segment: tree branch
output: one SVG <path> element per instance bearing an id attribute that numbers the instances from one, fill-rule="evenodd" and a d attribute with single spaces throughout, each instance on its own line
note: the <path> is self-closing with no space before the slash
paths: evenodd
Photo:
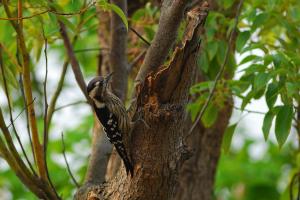
<path id="1" fill-rule="evenodd" d="M 149 46 L 151 45 L 151 43 L 145 39 L 142 35 L 137 32 L 134 28 L 130 27 L 128 28 L 134 33 L 145 43 Z"/>
<path id="2" fill-rule="evenodd" d="M 47 54 L 48 42 L 43 29 L 43 34 L 45 46 L 44 50 L 45 60 L 45 75 L 43 84 L 44 96 L 44 128 L 43 139 L 44 155 L 45 163 L 48 163 L 46 161 L 46 160 L 48 137 L 48 127 L 49 125 L 47 119 L 48 108 L 47 91 L 47 87 L 48 69 L 48 58 Z M 47 168 L 47 165 L 45 164 L 46 166 Z"/>
<path id="3" fill-rule="evenodd" d="M 8 150 L 6 147 L 0 136 L 0 150 L 5 159 L 16 174 L 25 185 L 34 193 L 40 198 L 51 200 L 53 199 L 54 200 L 59 199 L 48 186 L 47 182 L 44 182 L 48 180 L 45 180 L 41 179 L 32 175 L 24 163 L 21 159 L 13 143 L 13 141 L 8 130 L 4 120 L 1 108 L 0 109 L 0 128 L 2 131 L 8 146 Z"/>
<path id="4" fill-rule="evenodd" d="M 66 59 L 64 62 L 60 76 L 57 86 L 53 95 L 50 102 L 47 115 L 47 123 L 50 124 L 51 122 L 52 117 L 54 113 L 57 109 L 55 109 L 56 103 L 59 96 L 62 90 L 65 77 L 69 63 L 69 59 Z M 84 23 L 88 21 L 84 21 L 84 14 L 86 13 L 83 13 L 80 17 L 79 23 L 78 23 L 76 31 L 72 39 L 72 45 L 74 45 L 77 41 L 81 29 Z M 83 7 L 85 7 L 85 3 L 84 2 Z M 49 130 L 49 125 L 48 128 Z"/>
<path id="5" fill-rule="evenodd" d="M 26 103 L 34 101 L 33 100 L 30 73 L 30 59 L 29 54 L 26 48 L 25 41 L 22 28 L 23 27 L 18 24 L 17 24 L 12 21 L 10 21 L 12 25 L 17 33 L 18 40 L 19 42 L 19 48 L 22 55 L 23 63 L 22 69 L 24 90 L 25 93 Z M 47 180 L 47 176 L 46 171 L 44 164 L 44 157 L 42 147 L 39 140 L 37 124 L 35 114 L 34 104 L 29 104 L 28 109 L 29 113 L 29 120 L 32 134 L 32 138 L 34 150 L 34 153 L 37 164 L 39 175 L 45 180 Z M 7 4 L 7 0 L 4 0 L 3 3 L 5 10 L 6 14 L 11 18 L 11 14 L 8 8 Z"/>
<path id="6" fill-rule="evenodd" d="M 85 101 L 77 101 L 72 103 L 66 104 L 56 108 L 55 111 L 57 111 L 68 107 L 80 104 L 86 104 L 89 102 Z"/>
<path id="7" fill-rule="evenodd" d="M 47 154 L 48 136 L 48 130 L 49 125 L 47 122 L 48 104 L 48 102 L 47 97 L 48 99 L 47 91 L 47 87 L 48 69 L 48 57 L 47 52 L 48 46 L 48 42 L 43 29 L 43 31 L 42 29 L 45 46 L 44 50 L 45 60 L 45 74 L 43 86 L 44 94 L 44 120 L 43 118 L 44 124 L 43 141 L 44 159 L 44 163 L 47 176 L 47 178 L 52 189 L 56 196 L 58 197 L 58 195 L 51 179 L 50 176 L 47 163 Z"/>
<path id="8" fill-rule="evenodd" d="M 155 71 L 161 66 L 168 56 L 169 52 L 173 45 L 177 36 L 177 32 L 181 21 L 183 18 L 186 6 L 187 6 L 189 1 L 175 0 L 174 1 L 170 0 L 164 0 L 161 10 L 161 14 L 160 18 L 157 32 L 146 54 L 144 62 L 137 75 L 136 80 L 137 84 L 143 82 L 147 74 L 151 71 Z"/>
<path id="9" fill-rule="evenodd" d="M 62 148 L 62 153 L 66 164 L 68 173 L 76 187 L 79 188 L 80 185 L 78 183 L 73 175 L 72 171 L 71 170 L 65 154 L 65 146 L 63 132 L 61 135 L 63 150 Z"/>
<path id="10" fill-rule="evenodd" d="M 5 72 L 4 69 L 4 65 L 2 55 L 2 45 L 0 42 L 0 66 L 3 79 L 3 83 L 8 105 L 10 118 L 11 125 L 13 128 L 15 135 L 20 146 L 23 154 L 25 157 L 27 163 L 31 170 L 33 174 L 36 174 L 34 169 L 30 161 L 29 160 L 23 145 L 21 141 L 18 133 L 14 124 L 14 122 L 11 105 L 11 101 L 9 96 L 8 87 L 6 80 Z"/>
<path id="11" fill-rule="evenodd" d="M 40 190 L 37 186 L 37 184 L 34 183 L 32 178 L 27 176 L 25 172 L 23 170 L 19 165 L 15 159 L 13 159 L 14 157 L 13 155 L 6 146 L 0 135 L 0 151 L 1 155 L 6 161 L 19 179 L 34 193 L 40 198 L 48 199 L 45 197 L 48 197 L 47 196 L 44 191 Z M 37 183 L 39 181 L 35 182 Z M 5 132 L 4 134 L 6 134 Z"/>
<path id="12" fill-rule="evenodd" d="M 63 39 L 64 43 L 67 53 L 69 59 L 72 67 L 73 72 L 75 76 L 76 81 L 80 88 L 86 99 L 90 102 L 90 99 L 86 91 L 86 84 L 84 80 L 83 75 L 81 71 L 79 63 L 77 59 L 73 50 L 73 47 L 67 34 L 66 28 L 64 23 L 62 21 L 58 20 L 58 23 L 60 27 L 60 31 L 62 39 Z"/>

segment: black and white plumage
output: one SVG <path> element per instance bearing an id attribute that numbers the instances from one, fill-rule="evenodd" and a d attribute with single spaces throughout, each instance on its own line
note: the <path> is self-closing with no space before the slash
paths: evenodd
<path id="1" fill-rule="evenodd" d="M 125 107 L 121 100 L 111 92 L 109 91 L 108 87 L 108 83 L 111 77 L 111 73 L 108 76 L 104 77 L 99 76 L 92 79 L 89 83 L 87 87 L 87 92 L 93 101 L 93 106 L 98 119 L 101 123 L 106 134 L 109 140 L 115 147 L 118 153 L 122 159 L 124 163 L 126 169 L 127 175 L 129 171 L 133 176 L 133 167 L 130 161 L 123 142 L 122 138 L 122 134 L 130 133 L 131 125 L 131 121 L 129 117 Z"/>

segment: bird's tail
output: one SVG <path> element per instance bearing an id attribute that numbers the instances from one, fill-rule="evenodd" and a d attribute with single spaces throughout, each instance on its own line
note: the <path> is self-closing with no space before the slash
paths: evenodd
<path id="1" fill-rule="evenodd" d="M 115 146 L 118 153 L 122 159 L 125 166 L 126 172 L 128 176 L 128 173 L 132 174 L 131 175 L 132 178 L 133 176 L 134 169 L 132 164 L 129 159 L 124 146 L 124 145 L 119 143 L 116 145 Z"/>
<path id="2" fill-rule="evenodd" d="M 123 159 L 123 160 L 126 170 L 127 176 L 129 172 L 132 178 L 133 176 L 133 170 L 134 172 L 133 166 L 129 160 L 128 157 L 125 159 Z"/>

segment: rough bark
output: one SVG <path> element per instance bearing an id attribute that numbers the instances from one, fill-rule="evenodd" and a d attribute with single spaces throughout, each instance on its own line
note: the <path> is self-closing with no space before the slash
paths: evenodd
<path id="1" fill-rule="evenodd" d="M 104 184 L 96 186 L 90 187 L 89 191 L 80 199 L 141 199 L 145 200 L 162 199 L 171 199 L 174 195 L 174 191 L 177 181 L 178 170 L 180 166 L 186 158 L 186 151 L 182 143 L 185 119 L 187 115 L 185 108 L 189 98 L 188 92 L 196 69 L 196 60 L 200 47 L 199 38 L 203 31 L 203 27 L 207 14 L 207 7 L 199 8 L 190 12 L 185 35 L 181 46 L 176 48 L 169 65 L 158 67 L 147 75 L 143 85 L 139 85 L 137 91 L 138 112 L 151 128 L 147 129 L 143 123 L 137 124 L 132 132 L 130 144 L 131 149 L 130 153 L 134 164 L 134 177 L 126 176 L 124 170 L 120 170 L 116 178 Z"/>
<path id="2" fill-rule="evenodd" d="M 161 66 L 166 59 L 169 54 L 169 52 L 173 45 L 177 36 L 178 28 L 185 12 L 185 8 L 188 6 L 188 1 L 174 0 L 175 1 L 170 0 L 166 0 L 162 2 L 161 14 L 158 29 L 152 42 L 146 54 L 144 62 L 136 78 L 137 83 L 143 82 L 149 71 L 157 69 Z"/>
<path id="3" fill-rule="evenodd" d="M 194 151 L 192 158 L 185 162 L 180 171 L 179 179 L 180 183 L 175 196 L 174 199 L 179 200 L 210 200 L 213 196 L 213 192 L 215 177 L 216 170 L 218 162 L 221 152 L 221 146 L 224 132 L 229 122 L 231 116 L 232 110 L 232 106 L 225 106 L 219 113 L 218 119 L 213 127 L 209 128 L 205 128 L 200 125 L 197 126 L 192 136 L 189 141 L 189 145 Z M 227 105 L 232 105 L 231 99 Z"/>

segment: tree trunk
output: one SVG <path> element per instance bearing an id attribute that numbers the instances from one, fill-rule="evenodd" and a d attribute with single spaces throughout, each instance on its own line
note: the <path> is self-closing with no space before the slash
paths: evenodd
<path id="1" fill-rule="evenodd" d="M 214 186 L 215 176 L 217 166 L 221 151 L 221 146 L 224 132 L 229 122 L 232 110 L 232 100 L 230 100 L 225 108 L 219 112 L 218 118 L 214 126 L 206 129 L 200 125 L 197 126 L 195 132 L 189 141 L 189 145 L 194 149 L 194 156 L 190 159 L 186 161 L 181 169 L 179 178 L 180 182 L 174 199 L 179 200 L 208 200 L 212 199 Z"/>
<path id="2" fill-rule="evenodd" d="M 142 116 L 143 120 L 151 127 L 147 128 L 144 123 L 138 122 L 135 126 L 131 134 L 129 145 L 130 153 L 134 166 L 134 177 L 127 176 L 123 167 L 119 171 L 115 178 L 106 183 L 89 187 L 85 192 L 77 193 L 76 199 L 126 199 L 130 200 L 141 199 L 145 200 L 162 199 L 172 199 L 175 193 L 175 189 L 178 182 L 178 172 L 182 164 L 187 158 L 187 151 L 183 143 L 185 136 L 184 128 L 187 115 L 185 108 L 189 100 L 189 89 L 193 81 L 193 77 L 197 68 L 196 60 L 199 54 L 200 46 L 200 35 L 204 33 L 204 25 L 207 14 L 207 4 L 202 7 L 199 6 L 188 13 L 188 21 L 186 31 L 180 47 L 176 47 L 168 66 L 152 66 L 148 59 L 161 55 L 153 49 L 158 48 L 158 51 L 167 51 L 160 47 L 153 45 L 151 51 L 147 53 L 145 62 L 148 66 L 140 71 L 138 79 L 145 78 L 137 87 L 136 95 L 138 107 L 136 112 L 136 116 Z M 165 9 L 164 16 L 171 15 L 177 13 L 183 15 L 185 5 L 180 1 L 167 1 L 163 7 Z M 173 21 L 175 28 L 168 24 L 175 32 L 175 36 L 180 21 Z M 173 37 L 174 41 L 167 40 L 165 45 L 170 48 L 177 37 Z M 156 59 L 155 63 L 162 63 L 163 59 Z M 164 21 L 159 23 L 166 23 L 165 19 L 160 19 Z M 162 36 L 157 36 L 158 40 Z"/>

